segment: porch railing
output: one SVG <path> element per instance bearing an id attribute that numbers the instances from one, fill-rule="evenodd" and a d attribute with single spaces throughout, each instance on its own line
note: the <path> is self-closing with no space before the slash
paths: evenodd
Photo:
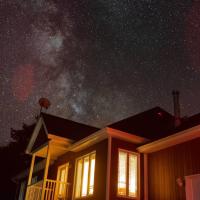
<path id="1" fill-rule="evenodd" d="M 42 197 L 42 193 L 43 181 L 41 181 L 27 187 L 26 200 L 62 200 L 66 200 L 68 196 L 69 183 L 53 180 L 48 179 L 47 178 L 46 183 L 44 190 L 44 195 L 43 199 L 41 199 Z"/>

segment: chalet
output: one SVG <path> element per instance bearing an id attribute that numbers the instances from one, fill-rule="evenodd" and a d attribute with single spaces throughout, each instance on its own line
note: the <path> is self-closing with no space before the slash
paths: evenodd
<path id="1" fill-rule="evenodd" d="M 200 114 L 184 119 L 178 118 L 179 111 L 175 109 L 175 117 L 157 106 L 144 112 L 110 125 L 102 129 L 97 128 L 75 122 L 45 113 L 41 113 L 29 142 L 26 153 L 32 155 L 32 160 L 30 166 L 29 172 L 23 172 L 18 178 L 21 183 L 18 193 L 18 200 L 108 200 L 125 200 L 129 199 L 142 200 L 200 200 L 200 161 L 199 157 L 200 153 Z"/>

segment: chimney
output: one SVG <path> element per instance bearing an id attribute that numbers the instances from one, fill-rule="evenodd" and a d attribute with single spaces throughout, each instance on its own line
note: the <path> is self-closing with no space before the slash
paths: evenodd
<path id="1" fill-rule="evenodd" d="M 180 126 L 181 122 L 180 111 L 179 94 L 179 91 L 175 90 L 173 90 L 172 93 L 173 97 L 174 109 L 174 120 L 175 118 L 174 123 L 175 127 L 176 127 Z"/>

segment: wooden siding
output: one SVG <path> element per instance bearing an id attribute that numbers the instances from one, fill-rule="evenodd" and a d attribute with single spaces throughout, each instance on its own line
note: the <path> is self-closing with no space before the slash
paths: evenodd
<path id="1" fill-rule="evenodd" d="M 126 200 L 130 199 L 135 200 L 143 199 L 143 156 L 140 156 L 140 170 L 139 168 L 140 174 L 139 173 L 140 180 L 139 188 L 140 197 L 136 198 L 118 197 L 117 195 L 117 191 L 118 173 L 118 150 L 121 149 L 122 149 L 126 150 L 138 153 L 137 152 L 136 147 L 137 149 L 137 145 L 133 144 L 134 143 L 127 142 L 117 139 L 112 138 L 111 158 L 111 165 L 110 188 L 110 200 Z"/>
<path id="2" fill-rule="evenodd" d="M 189 175 L 200 173 L 200 161 L 199 157 L 200 153 L 200 139 L 196 139 L 191 141 L 174 146 L 148 155 L 148 173 L 149 189 L 148 187 L 149 195 L 149 200 L 186 200 L 185 193 L 185 187 L 179 187 L 176 182 L 176 179 L 180 177 L 184 179 L 184 176 Z"/>
<path id="3" fill-rule="evenodd" d="M 89 153 L 93 151 L 96 151 L 96 159 L 95 170 L 94 191 L 94 195 L 90 197 L 84 197 L 84 199 L 89 200 L 104 200 L 106 195 L 106 183 L 107 163 L 107 151 L 108 143 L 107 139 L 86 149 L 82 151 L 78 152 L 69 152 L 64 155 L 57 160 L 54 165 L 50 169 L 48 178 L 50 178 L 56 180 L 57 172 L 58 167 L 63 164 L 69 162 L 68 183 L 70 184 L 69 187 L 69 200 L 73 199 L 73 193 L 75 166 L 76 159 Z"/>

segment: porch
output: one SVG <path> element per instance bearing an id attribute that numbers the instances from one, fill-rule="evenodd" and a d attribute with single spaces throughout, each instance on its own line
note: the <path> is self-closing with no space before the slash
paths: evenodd
<path id="1" fill-rule="evenodd" d="M 28 182 L 26 191 L 25 200 L 67 200 L 68 198 L 69 185 L 70 185 L 67 181 L 67 172 L 61 173 L 58 170 L 57 178 L 53 177 L 57 180 L 49 179 L 52 178 L 48 176 L 49 168 L 54 162 L 57 158 L 67 152 L 69 146 L 69 142 L 60 142 L 60 138 L 56 138 L 54 137 L 46 143 L 42 145 L 31 153 L 32 155 L 32 159 L 29 174 Z M 42 181 L 40 176 L 40 181 L 34 181 L 33 174 L 38 172 L 36 161 L 38 157 L 43 159 L 44 163 L 43 164 L 43 168 L 40 164 L 40 170 L 42 169 Z M 68 165 L 64 168 L 68 169 Z"/>
<path id="2" fill-rule="evenodd" d="M 64 182 L 60 181 L 47 179 L 45 185 L 44 190 L 44 194 L 43 199 L 46 200 L 53 200 L 57 199 L 62 200 L 66 200 L 68 197 L 69 183 Z M 28 186 L 27 189 L 26 199 L 29 200 L 41 200 L 44 181 L 40 181 L 36 183 Z"/>

